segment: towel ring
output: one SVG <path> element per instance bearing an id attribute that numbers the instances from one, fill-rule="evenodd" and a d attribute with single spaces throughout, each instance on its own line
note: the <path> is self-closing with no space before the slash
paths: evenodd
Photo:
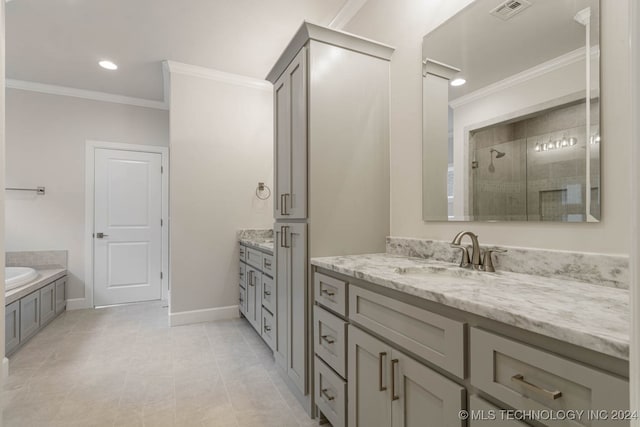
<path id="1" fill-rule="evenodd" d="M 271 191 L 269 187 L 264 183 L 263 182 L 259 182 L 257 187 L 256 190 L 256 197 L 261 200 L 267 200 L 271 195 Z"/>

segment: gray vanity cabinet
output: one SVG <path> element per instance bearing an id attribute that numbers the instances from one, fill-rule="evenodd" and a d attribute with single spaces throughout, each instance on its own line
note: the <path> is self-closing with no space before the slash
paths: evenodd
<path id="1" fill-rule="evenodd" d="M 385 238 L 389 233 L 389 198 L 388 123 L 389 63 L 393 48 L 349 34 L 304 22 L 266 78 L 274 85 L 274 201 L 276 256 L 277 317 L 276 360 L 291 391 L 311 416 L 314 410 L 312 390 L 314 358 L 312 346 L 312 299 L 309 280 L 309 257 L 385 251 Z M 367 106 L 366 114 L 362 114 L 362 105 Z"/>
<path id="2" fill-rule="evenodd" d="M 66 292 L 67 279 L 66 276 L 55 282 L 55 315 L 62 313 L 66 308 L 66 301 L 67 303 Z"/>
<path id="3" fill-rule="evenodd" d="M 246 291 L 247 309 L 245 315 L 247 319 L 257 331 L 261 332 L 261 318 L 262 314 L 261 307 L 261 287 L 262 279 L 261 277 L 262 273 L 254 268 L 247 265 L 246 270 Z"/>
<path id="4" fill-rule="evenodd" d="M 274 85 L 274 107 L 276 119 L 275 146 L 275 190 L 274 207 L 276 219 L 304 219 L 307 215 L 307 90 L 306 63 L 306 50 L 304 46 L 295 57 Z"/>
<path id="5" fill-rule="evenodd" d="M 389 366 L 391 358 L 392 347 L 355 327 L 350 325 L 348 329 L 348 423 L 349 427 L 390 426 L 392 421 L 391 412 L 390 386 L 389 382 L 390 374 Z"/>
<path id="6" fill-rule="evenodd" d="M 307 277 L 307 225 L 303 223 L 278 223 L 274 231 L 276 256 L 276 288 L 277 296 L 276 300 L 277 320 L 276 360 L 285 371 L 293 383 L 303 395 L 307 395 L 308 385 L 307 371 L 308 355 L 308 327 L 309 323 L 307 305 L 308 300 Z"/>
<path id="7" fill-rule="evenodd" d="M 511 406 L 518 409 L 530 409 L 540 411 L 551 411 L 570 408 L 575 410 L 594 411 L 606 411 L 609 415 L 608 419 L 590 420 L 586 416 L 574 421 L 550 419 L 540 423 L 552 427 L 577 426 L 621 426 L 630 424 L 613 419 L 610 414 L 616 411 L 628 410 L 629 398 L 629 382 L 625 379 L 598 370 L 548 352 L 479 328 L 471 328 L 470 338 L 471 350 L 471 384 Z"/>
<path id="8" fill-rule="evenodd" d="M 20 301 L 16 301 L 5 307 L 5 354 L 10 354 L 20 343 L 20 332 L 19 328 L 20 322 Z"/>
<path id="9" fill-rule="evenodd" d="M 392 401 L 392 427 L 463 427 L 465 422 L 459 418 L 460 411 L 466 407 L 466 391 L 464 387 L 449 380 L 422 364 L 394 349 L 391 353 L 391 388 L 390 392 Z"/>
<path id="10" fill-rule="evenodd" d="M 460 410 L 465 408 L 465 388 L 447 379 L 429 368 L 354 326 L 349 326 L 348 363 L 348 411 L 349 427 L 387 426 L 398 427 L 460 427 L 465 424 L 458 416 Z"/>
<path id="11" fill-rule="evenodd" d="M 45 325 L 55 317 L 56 311 L 55 282 L 48 284 L 40 290 L 40 297 L 41 301 L 40 306 L 40 323 L 43 327 Z"/>
<path id="12" fill-rule="evenodd" d="M 23 342 L 35 334 L 38 330 L 40 326 L 40 292 L 39 290 L 28 295 L 20 300 L 20 337 L 22 342 Z"/>

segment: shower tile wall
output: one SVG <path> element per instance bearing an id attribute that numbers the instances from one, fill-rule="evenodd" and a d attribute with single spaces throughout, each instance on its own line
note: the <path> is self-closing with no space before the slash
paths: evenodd
<path id="1" fill-rule="evenodd" d="M 591 154 L 591 212 L 599 219 L 599 181 L 600 175 L 599 144 L 590 144 L 585 135 L 585 107 L 583 102 L 545 112 L 516 122 L 495 125 L 473 133 L 470 137 L 478 162 L 470 187 L 474 189 L 471 202 L 477 219 L 485 220 L 496 219 L 503 220 L 584 221 L 586 163 L 585 150 L 588 146 Z M 575 146 L 546 151 L 536 151 L 536 145 L 566 137 L 575 137 L 579 140 Z M 598 101 L 592 103 L 592 135 L 598 133 Z M 491 153 L 492 148 L 506 154 L 502 158 L 496 158 L 496 153 Z"/>
<path id="2" fill-rule="evenodd" d="M 496 219 L 517 221 L 526 219 L 526 148 L 525 139 L 516 139 L 514 124 L 494 126 L 474 133 L 471 138 L 472 147 L 475 143 L 475 158 L 477 165 L 472 176 L 473 181 L 471 186 L 474 190 L 471 194 L 472 199 L 470 204 L 474 207 L 475 218 L 479 220 L 489 220 Z M 496 154 L 491 152 L 492 148 L 506 155 L 496 159 Z"/>

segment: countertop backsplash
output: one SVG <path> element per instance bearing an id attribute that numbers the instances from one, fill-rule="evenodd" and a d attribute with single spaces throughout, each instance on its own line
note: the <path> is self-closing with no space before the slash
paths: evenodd
<path id="1" fill-rule="evenodd" d="M 51 250 L 49 251 L 24 251 L 6 252 L 5 261 L 7 267 L 30 267 L 38 269 L 60 268 L 67 269 L 68 250 Z"/>
<path id="2" fill-rule="evenodd" d="M 625 289 L 629 289 L 629 256 L 575 252 L 504 246 L 499 248 L 507 249 L 506 253 L 494 254 L 494 264 L 497 270 L 547 277 L 571 279 L 596 285 Z M 411 257 L 424 258 L 456 263 L 460 262 L 460 250 L 450 247 L 450 242 L 415 238 L 393 237 L 388 237 L 386 243 L 386 253 Z M 480 244 L 484 248 L 492 248 L 497 246 Z"/>

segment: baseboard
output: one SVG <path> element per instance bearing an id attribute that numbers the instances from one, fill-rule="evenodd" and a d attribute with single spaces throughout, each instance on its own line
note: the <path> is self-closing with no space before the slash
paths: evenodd
<path id="1" fill-rule="evenodd" d="M 178 326 L 190 324 L 206 322 L 219 320 L 223 320 L 239 318 L 239 307 L 236 305 L 232 306 L 220 307 L 206 309 L 169 313 L 169 326 Z"/>
<path id="2" fill-rule="evenodd" d="M 71 299 L 67 300 L 66 309 L 69 310 L 75 310 L 92 308 L 90 302 L 85 298 L 73 298 L 75 299 Z"/>

